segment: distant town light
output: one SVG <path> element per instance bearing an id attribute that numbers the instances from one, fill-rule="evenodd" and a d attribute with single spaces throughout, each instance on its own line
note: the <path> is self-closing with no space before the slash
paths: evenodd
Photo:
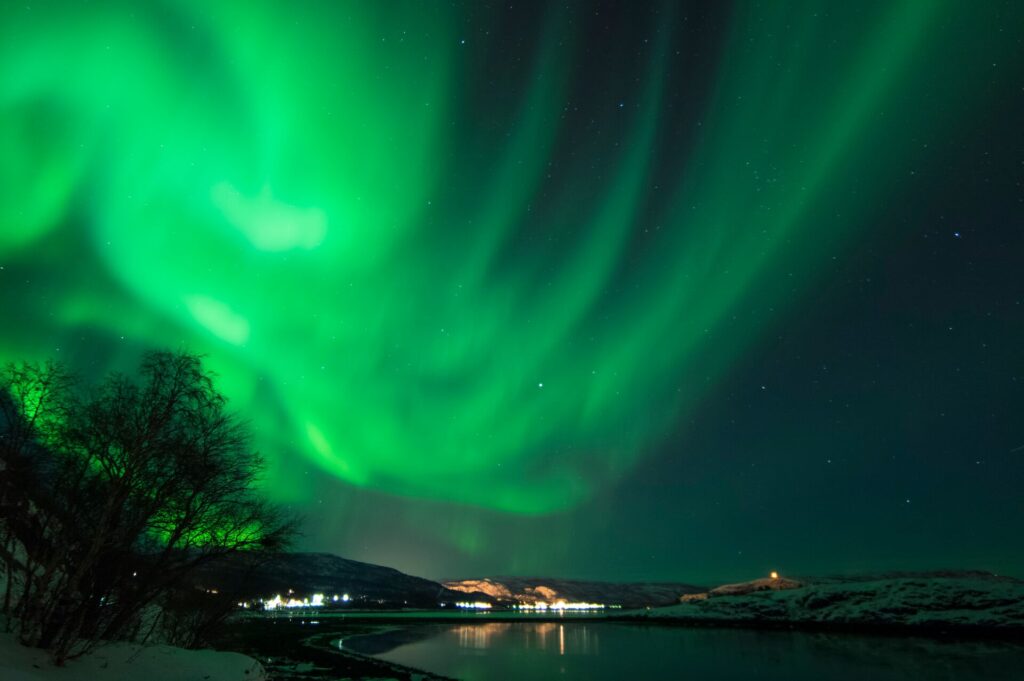
<path id="1" fill-rule="evenodd" d="M 311 598 L 304 598 L 301 600 L 294 598 L 283 599 L 280 594 L 276 595 L 271 599 L 262 601 L 265 610 L 275 610 L 279 608 L 314 608 L 321 607 L 324 603 L 324 595 L 321 593 L 313 594 Z"/>
<path id="2" fill-rule="evenodd" d="M 559 612 L 566 611 L 581 611 L 602 610 L 607 608 L 606 604 L 585 602 L 568 602 L 560 600 L 554 603 L 539 602 L 532 604 L 525 603 L 516 605 L 514 609 L 528 611 L 540 611 L 542 612 L 550 610 Z"/>
<path id="3" fill-rule="evenodd" d="M 779 578 L 779 575 L 777 571 L 772 571 L 770 574 L 770 578 L 774 580 Z"/>

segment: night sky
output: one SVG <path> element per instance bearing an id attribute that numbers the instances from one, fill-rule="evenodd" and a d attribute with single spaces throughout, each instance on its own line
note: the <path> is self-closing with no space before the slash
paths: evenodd
<path id="1" fill-rule="evenodd" d="M 0 361 L 59 358 L 90 377 L 133 368 L 147 349 L 200 351 L 270 462 L 266 493 L 307 516 L 301 545 L 436 578 L 508 574 L 710 583 L 780 572 L 801 575 L 896 569 L 977 568 L 1024 576 L 1024 99 L 1024 4 L 1017 2 L 575 2 L 77 2 L 0 4 Z"/>

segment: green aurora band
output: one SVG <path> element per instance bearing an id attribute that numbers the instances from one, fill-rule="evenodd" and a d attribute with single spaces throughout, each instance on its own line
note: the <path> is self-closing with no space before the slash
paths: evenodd
<path id="1" fill-rule="evenodd" d="M 618 479 L 675 427 L 753 340 L 812 285 L 821 265 L 872 225 L 873 206 L 887 200 L 897 167 L 877 153 L 913 160 L 925 139 L 971 114 L 967 102 L 986 96 L 975 65 L 944 48 L 955 34 L 985 35 L 986 6 L 907 0 L 841 6 L 744 2 L 733 10 L 707 95 L 678 73 L 682 18 L 664 7 L 627 74 L 615 74 L 607 97 L 582 97 L 601 136 L 568 126 L 564 112 L 579 103 L 581 82 L 602 77 L 582 69 L 581 5 L 546 10 L 505 98 L 487 99 L 472 89 L 501 58 L 462 34 L 468 15 L 499 26 L 472 2 L 462 9 L 438 3 L 294 3 L 208 2 L 4 4 L 0 14 L 0 290 L 15 319 L 0 337 L 0 360 L 64 357 L 97 371 L 130 367 L 144 348 L 183 347 L 206 353 L 233 405 L 255 424 L 259 447 L 271 457 L 279 499 L 303 498 L 296 453 L 353 486 L 522 514 L 544 514 L 575 507 Z M 944 74 L 946 99 L 921 106 L 915 84 L 923 72 Z M 669 104 L 689 101 L 701 111 L 693 123 Z"/>

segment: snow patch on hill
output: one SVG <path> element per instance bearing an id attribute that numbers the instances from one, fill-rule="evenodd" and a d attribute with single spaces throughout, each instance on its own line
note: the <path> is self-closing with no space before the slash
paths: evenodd
<path id="1" fill-rule="evenodd" d="M 725 594 L 710 592 L 706 598 L 688 600 L 679 604 L 638 613 L 642 617 L 697 623 L 769 624 L 874 626 L 938 628 L 978 628 L 1024 630 L 1024 580 L 975 574 L 967 576 L 896 577 L 864 580 L 839 580 L 807 581 L 802 587 L 779 590 L 756 590 L 745 593 Z"/>
<path id="2" fill-rule="evenodd" d="M 465 593 L 483 595 L 498 602 L 525 604 L 552 603 L 558 600 L 616 605 L 630 608 L 663 605 L 677 601 L 680 595 L 704 591 L 701 587 L 680 583 L 616 583 L 536 577 L 502 577 L 457 580 L 441 582 L 448 589 Z"/>

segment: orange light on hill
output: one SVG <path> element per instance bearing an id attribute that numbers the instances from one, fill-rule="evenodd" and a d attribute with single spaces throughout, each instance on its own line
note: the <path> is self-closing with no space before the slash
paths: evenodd
<path id="1" fill-rule="evenodd" d="M 774 571 L 773 570 L 770 574 L 771 579 L 777 579 L 780 577 L 779 576 L 778 572 Z"/>

